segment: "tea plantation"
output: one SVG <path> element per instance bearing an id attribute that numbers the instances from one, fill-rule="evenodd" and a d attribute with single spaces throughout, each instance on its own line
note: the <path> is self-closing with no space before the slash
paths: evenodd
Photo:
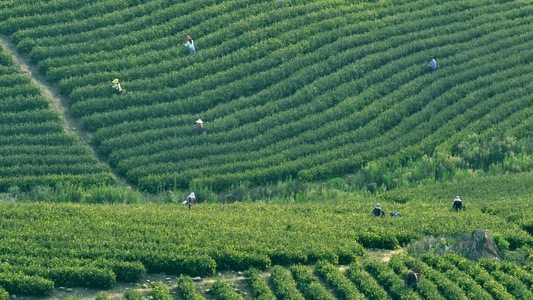
<path id="1" fill-rule="evenodd" d="M 444 0 L 359 1 L 355 0 L 92 0 L 0 0 L 0 36 L 16 48 L 15 57 L 0 45 L 0 300 L 16 295 L 36 299 L 57 299 L 60 287 L 79 287 L 108 291 L 118 283 L 142 283 L 148 274 L 165 274 L 177 281 L 176 287 L 154 281 L 143 291 L 121 291 L 120 299 L 155 299 L 533 299 L 533 218 L 530 213 L 532 203 L 533 59 L 533 5 L 532 1 Z M 55 87 L 69 102 L 65 106 L 90 135 L 89 145 L 64 129 L 60 116 L 29 76 L 20 72 L 12 57 L 26 58 L 50 86 Z M 461 238 L 478 228 L 491 232 L 501 257 L 470 260 L 460 254 Z M 238 187 L 263 189 L 264 200 L 214 204 L 210 195 L 229 193 L 222 202 L 234 202 Z M 389 177 L 392 171 L 418 164 L 425 165 L 430 179 L 405 189 L 401 183 L 423 175 L 405 171 L 398 179 Z M 296 182 L 325 182 L 320 188 L 281 191 L 285 200 L 275 203 L 269 196 L 275 185 L 286 186 Z M 407 287 L 403 280 L 411 267 L 422 270 L 418 288 Z M 406 250 L 384 262 L 369 255 L 374 249 Z M 358 172 L 366 172 L 368 186 L 349 186 L 345 181 Z M 497 156 L 474 143 L 464 146 L 475 137 L 506 154 Z M 181 204 L 189 190 L 198 191 L 200 203 L 190 206 Z M 461 195 L 468 209 L 458 212 L 450 210 L 454 196 Z M 242 271 L 238 287 L 217 273 Z M 369 212 L 377 202 L 388 212 L 384 218 L 373 218 Z M 469 150 L 477 153 L 473 162 L 456 172 Z M 187 35 L 193 38 L 196 52 L 191 55 L 185 45 Z M 146 200 L 157 193 L 166 197 L 162 204 Z M 193 277 L 214 278 L 214 283 L 200 285 Z M 431 239 L 438 241 L 421 250 L 414 245 Z M 193 126 L 201 118 L 205 131 L 198 135 Z M 116 92 L 110 81 L 118 79 L 125 92 Z M 431 55 L 437 60 L 437 70 L 429 68 Z M 401 212 L 401 217 L 390 217 L 390 211 Z"/>
<path id="2" fill-rule="evenodd" d="M 50 1 L 5 1 L 0 6 L 0 31 L 16 44 L 19 53 L 28 55 L 50 82 L 56 82 L 61 92 L 70 98 L 72 111 L 93 134 L 92 142 L 111 167 L 142 190 L 151 191 L 188 188 L 194 181 L 219 192 L 245 180 L 256 186 L 290 178 L 321 180 L 351 173 L 370 162 L 394 164 L 432 154 L 436 148 L 454 152 L 459 141 L 474 133 L 488 138 L 500 134 L 520 138 L 529 137 L 531 92 L 531 36 L 532 6 L 526 1 L 328 1 L 243 1 L 112 0 L 87 2 L 54 0 Z M 190 55 L 184 44 L 186 35 L 193 37 L 197 53 Z M 127 94 L 117 95 L 109 82 L 117 77 Z M 205 133 L 197 136 L 192 127 L 199 118 L 204 121 Z M 439 68 L 434 72 L 427 66 L 432 55 L 437 59 Z"/>

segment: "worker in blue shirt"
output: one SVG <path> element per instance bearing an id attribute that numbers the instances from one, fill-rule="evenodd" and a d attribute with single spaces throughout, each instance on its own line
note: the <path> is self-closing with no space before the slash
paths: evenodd
<path id="1" fill-rule="evenodd" d="M 429 57 L 431 58 L 431 60 L 429 64 L 429 66 L 432 70 L 436 70 L 438 67 L 437 68 L 437 63 L 435 59 L 434 60 L 434 56 Z"/>
<path id="2" fill-rule="evenodd" d="M 191 37 L 187 35 L 186 40 L 187 41 L 185 45 L 189 50 L 189 54 L 191 55 L 195 53 L 195 50 L 194 43 Z"/>

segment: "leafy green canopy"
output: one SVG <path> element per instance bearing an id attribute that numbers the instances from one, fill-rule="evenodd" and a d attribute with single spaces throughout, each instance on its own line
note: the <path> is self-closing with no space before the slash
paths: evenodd
<path id="1" fill-rule="evenodd" d="M 531 53 L 533 6 L 526 1 L 414 1 L 273 1 L 247 0 L 143 1 L 123 0 L 83 2 L 77 1 L 11 1 L 0 6 L 0 32 L 10 35 L 19 51 L 27 53 L 49 80 L 57 81 L 61 92 L 70 97 L 73 112 L 93 134 L 93 141 L 112 167 L 144 191 L 183 189 L 197 183 L 219 192 L 245 181 L 255 186 L 293 177 L 308 181 L 326 179 L 352 173 L 373 162 L 396 166 L 431 155 L 438 149 L 448 153 L 455 150 L 460 141 L 475 133 L 490 139 L 499 134 L 520 139 L 531 134 Z M 114 94 L 108 83 L 118 77 L 129 93 L 119 96 Z M 183 39 L 190 34 L 197 48 L 193 56 L 188 55 Z M 205 135 L 196 135 L 193 130 L 194 121 L 200 118 L 205 122 Z M 438 60 L 439 69 L 432 73 L 427 65 L 431 54 Z"/>

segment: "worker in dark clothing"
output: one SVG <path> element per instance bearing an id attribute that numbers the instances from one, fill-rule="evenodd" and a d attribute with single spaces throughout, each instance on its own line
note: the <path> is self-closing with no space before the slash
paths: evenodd
<path id="1" fill-rule="evenodd" d="M 421 273 L 421 270 L 416 268 L 413 268 L 408 271 L 408 272 L 405 279 L 405 283 L 406 285 L 415 289 L 418 287 L 419 277 Z"/>
<path id="2" fill-rule="evenodd" d="M 380 204 L 378 202 L 374 208 L 372 212 L 372 216 L 376 217 L 380 217 L 384 216 L 384 212 L 381 208 Z"/>
<path id="3" fill-rule="evenodd" d="M 194 128 L 197 134 L 199 135 L 203 133 L 204 131 L 203 121 L 200 119 L 199 118 L 196 122 L 195 128 Z"/>
<path id="4" fill-rule="evenodd" d="M 456 210 L 457 211 L 459 211 L 463 209 L 463 205 L 462 201 L 459 196 L 456 196 L 454 200 L 452 208 Z"/>

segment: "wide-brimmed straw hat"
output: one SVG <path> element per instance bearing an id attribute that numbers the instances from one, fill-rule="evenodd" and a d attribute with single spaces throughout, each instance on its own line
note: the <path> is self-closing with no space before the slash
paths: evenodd
<path id="1" fill-rule="evenodd" d="M 200 119 L 199 119 L 195 122 L 201 124 L 204 122 Z"/>

